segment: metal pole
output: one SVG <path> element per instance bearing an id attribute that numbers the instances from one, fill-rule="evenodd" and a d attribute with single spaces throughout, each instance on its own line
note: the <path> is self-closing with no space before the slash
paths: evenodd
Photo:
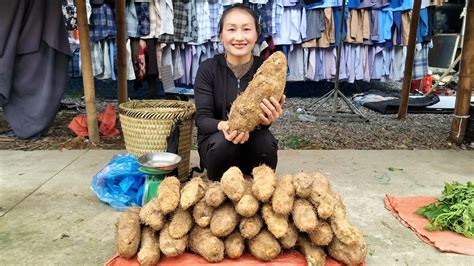
<path id="1" fill-rule="evenodd" d="M 461 58 L 459 78 L 458 89 L 456 95 L 456 101 L 449 139 L 456 144 L 459 145 L 463 142 L 467 125 L 467 120 L 469 117 L 470 100 L 474 78 L 474 49 L 471 47 L 474 47 L 474 1 L 468 1 L 466 16 L 466 25 L 464 35 Z"/>
<path id="2" fill-rule="evenodd" d="M 340 65 L 342 49 L 343 41 L 343 28 L 345 20 L 345 14 L 346 0 L 342 1 L 342 6 L 341 19 L 339 27 L 339 38 L 337 50 L 336 72 L 334 90 L 337 92 L 339 89 L 339 85 Z M 333 108 L 334 112 L 337 112 L 337 100 L 338 94 L 334 92 L 334 103 Z"/>
<path id="3" fill-rule="evenodd" d="M 121 103 L 128 101 L 127 80 L 127 71 L 126 48 L 126 31 L 125 8 L 125 0 L 115 0 L 116 6 L 117 28 L 117 50 L 118 72 L 117 82 L 118 98 L 118 102 Z"/>
<path id="4" fill-rule="evenodd" d="M 96 109 L 95 102 L 96 101 L 92 67 L 89 33 L 89 29 L 86 16 L 86 9 L 85 0 L 76 0 L 77 14 L 80 45 L 80 50 L 82 66 L 82 74 L 86 107 L 87 122 L 89 138 L 94 144 L 100 141 L 99 135 Z"/>
<path id="5" fill-rule="evenodd" d="M 357 120 L 368 121 L 368 120 L 343 94 L 339 89 L 339 81 L 340 63 L 342 50 L 343 40 L 343 29 L 345 21 L 345 13 L 346 1 L 342 1 L 342 7 L 341 22 L 339 28 L 339 35 L 340 37 L 338 41 L 336 64 L 336 72 L 334 88 L 323 96 L 310 105 L 308 108 L 312 108 L 313 106 L 318 105 L 309 115 L 306 109 L 304 114 L 297 115 L 300 119 L 304 119 L 310 121 L 316 121 L 316 117 L 313 115 L 317 115 L 319 119 L 330 120 L 335 120 L 341 118 L 347 120 L 351 119 L 355 121 Z M 352 113 L 350 114 L 338 111 L 337 103 L 338 97 L 341 97 L 344 103 L 348 106 Z M 333 105 L 332 112 L 318 112 L 322 105 L 332 98 L 333 100 Z"/>
<path id="6" fill-rule="evenodd" d="M 412 79 L 412 75 L 414 58 L 415 52 L 416 38 L 419 21 L 421 5 L 421 0 L 414 0 L 414 4 L 413 8 L 412 17 L 410 22 L 409 41 L 408 39 L 407 55 L 405 65 L 405 69 L 402 89 L 400 97 L 400 104 L 398 114 L 398 119 L 403 119 L 407 117 L 408 103 L 409 93 L 411 85 Z"/>

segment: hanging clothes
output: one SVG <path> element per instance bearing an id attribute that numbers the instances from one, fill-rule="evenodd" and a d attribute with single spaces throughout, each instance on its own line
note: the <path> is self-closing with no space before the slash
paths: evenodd
<path id="1" fill-rule="evenodd" d="M 150 33 L 150 19 L 149 8 L 148 3 L 135 3 L 135 9 L 137 14 L 138 24 L 138 35 L 141 37 L 148 36 Z"/>
<path id="2" fill-rule="evenodd" d="M 279 32 L 273 36 L 273 38 L 275 45 L 287 45 L 295 43 L 301 43 L 302 37 L 302 31 L 304 31 L 304 37 L 306 37 L 306 15 L 301 9 L 291 8 L 285 8 L 281 18 L 280 28 L 275 30 Z"/>
<path id="3" fill-rule="evenodd" d="M 126 7 L 125 13 L 126 19 L 126 28 L 127 36 L 130 37 L 137 38 L 140 36 L 138 30 L 138 25 L 139 23 L 136 10 L 135 3 L 133 2 L 129 2 Z"/>
<path id="4" fill-rule="evenodd" d="M 311 25 L 308 27 L 306 27 L 306 38 L 303 39 L 303 41 L 307 42 L 307 41 L 319 38 L 321 38 L 322 34 L 322 33 L 325 29 L 325 23 L 324 14 L 322 9 L 314 9 L 306 11 L 306 21 L 307 25 Z M 309 47 L 307 46 L 302 46 L 305 47 Z"/>
<path id="5" fill-rule="evenodd" d="M 160 36 L 161 32 L 161 23 L 162 23 L 160 15 L 159 7 L 159 0 L 153 0 L 148 3 L 149 18 L 150 24 L 150 31 L 148 35 L 140 37 L 146 39 L 158 38 Z"/>
<path id="6" fill-rule="evenodd" d="M 345 41 L 351 43 L 362 43 L 366 40 L 370 40 L 370 24 L 369 11 L 362 9 L 353 9 L 349 11 L 348 24 L 348 33 Z"/>
<path id="7" fill-rule="evenodd" d="M 302 46 L 290 45 L 287 61 L 289 72 L 288 76 L 287 77 L 287 81 L 297 81 L 304 80 L 305 74 L 305 70 L 304 65 L 300 63 L 305 61 L 304 60 L 304 52 Z"/>
<path id="8" fill-rule="evenodd" d="M 211 16 L 209 8 L 209 4 L 207 0 L 195 0 L 196 10 L 196 25 L 195 30 L 197 30 L 197 39 L 194 44 L 202 44 L 206 42 L 210 39 L 211 39 L 210 18 Z"/>
<path id="9" fill-rule="evenodd" d="M 16 136 L 21 139 L 26 139 L 43 135 L 48 131 L 53 122 L 59 107 L 66 86 L 68 66 L 71 55 L 65 24 L 61 8 L 62 1 L 58 0 L 38 1 L 16 0 L 18 1 L 0 1 L 0 105 L 4 110 L 6 119 Z"/>
<path id="10" fill-rule="evenodd" d="M 116 36 L 117 32 L 115 19 L 113 14 L 113 10 L 111 8 L 108 4 L 100 4 L 102 5 L 92 7 L 92 11 L 89 28 L 90 41 L 95 42 L 103 40 L 107 38 L 112 38 Z"/>
<path id="11" fill-rule="evenodd" d="M 174 80 L 178 80 L 179 79 L 184 75 L 184 71 L 182 59 L 181 54 L 181 49 L 175 45 L 173 45 L 172 48 L 172 57 L 174 69 L 173 70 L 173 74 Z"/>
<path id="12" fill-rule="evenodd" d="M 126 52 L 127 70 L 127 80 L 135 80 L 136 78 L 133 64 L 132 57 L 131 47 L 131 43 L 130 39 L 127 39 L 126 48 Z"/>
<path id="13" fill-rule="evenodd" d="M 174 17 L 174 13 L 172 0 L 159 0 L 159 14 L 161 19 L 161 23 L 160 34 L 166 34 L 173 35 L 174 33 L 174 26 L 173 21 Z"/>
<path id="14" fill-rule="evenodd" d="M 413 69 L 412 76 L 412 80 L 416 80 L 421 79 L 426 76 L 429 72 L 428 61 L 428 56 L 429 50 L 433 44 L 429 43 L 417 43 L 416 46 L 415 52 Z"/>

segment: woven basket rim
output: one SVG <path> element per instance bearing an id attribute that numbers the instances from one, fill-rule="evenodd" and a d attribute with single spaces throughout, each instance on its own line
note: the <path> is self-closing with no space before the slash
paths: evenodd
<path id="1" fill-rule="evenodd" d="M 119 104 L 119 114 L 144 119 L 155 119 L 160 118 L 161 115 L 166 116 L 167 120 L 171 114 L 176 118 L 187 119 L 191 117 L 195 113 L 196 109 L 194 104 L 190 102 L 175 100 L 132 100 Z"/>

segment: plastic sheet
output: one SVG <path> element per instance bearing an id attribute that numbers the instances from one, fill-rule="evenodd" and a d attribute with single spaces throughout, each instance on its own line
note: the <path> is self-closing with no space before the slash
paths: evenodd
<path id="1" fill-rule="evenodd" d="M 92 189 L 100 200 L 110 205 L 115 209 L 119 211 L 124 211 L 132 206 L 141 206 L 145 179 L 145 175 L 138 170 L 139 166 L 136 158 L 130 154 L 116 154 L 105 167 L 93 177 L 91 187 Z"/>

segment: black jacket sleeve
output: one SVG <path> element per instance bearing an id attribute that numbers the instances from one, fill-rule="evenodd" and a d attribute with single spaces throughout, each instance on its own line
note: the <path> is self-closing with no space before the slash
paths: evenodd
<path id="1" fill-rule="evenodd" d="M 198 127 L 199 133 L 206 135 L 212 134 L 218 131 L 217 125 L 221 120 L 215 119 L 214 110 L 214 88 L 213 83 L 214 75 L 212 72 L 211 61 L 205 61 L 199 66 L 196 76 L 194 86 L 196 110 L 196 126 Z"/>

